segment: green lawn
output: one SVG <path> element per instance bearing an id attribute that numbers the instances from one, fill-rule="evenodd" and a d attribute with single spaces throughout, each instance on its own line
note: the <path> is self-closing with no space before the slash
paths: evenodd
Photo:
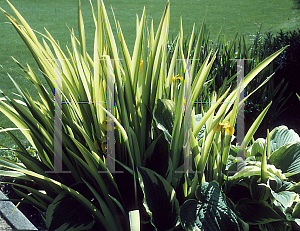
<path id="1" fill-rule="evenodd" d="M 281 29 L 285 30 L 292 30 L 300 27 L 300 12 L 294 0 L 272 0 L 268 1 L 256 0 L 249 1 L 223 0 L 171 0 L 170 36 L 176 36 L 178 32 L 180 17 L 182 14 L 184 31 L 187 32 L 192 28 L 194 22 L 198 28 L 205 17 L 207 26 L 211 33 L 211 39 L 215 38 L 221 29 L 228 39 L 238 33 L 245 36 L 250 40 L 252 35 L 258 30 L 260 25 L 262 25 L 262 32 L 271 31 L 275 33 Z M 55 39 L 59 41 L 62 46 L 70 45 L 70 36 L 66 24 L 71 28 L 77 29 L 77 1 L 55 0 L 57 1 L 33 0 L 11 1 L 27 21 L 33 29 L 44 33 L 45 26 Z M 28 63 L 34 67 L 33 59 L 22 41 L 12 26 L 6 23 L 8 21 L 2 11 L 0 14 L 0 46 L 1 50 L 0 57 L 0 74 L 1 82 L 0 89 L 7 92 L 15 92 L 15 88 L 7 76 L 6 71 L 12 74 L 17 82 L 23 82 L 23 88 L 28 88 L 30 93 L 34 95 L 34 91 L 30 90 L 30 84 L 23 80 L 23 78 L 15 74 L 8 69 L 13 68 L 19 70 L 10 57 L 12 56 L 19 60 L 22 64 Z M 141 15 L 144 6 L 146 6 L 146 12 L 149 20 L 154 20 L 155 30 L 162 15 L 166 1 L 146 1 L 142 0 L 138 1 L 128 0 L 107 0 L 105 3 L 107 10 L 112 5 L 116 18 L 120 22 L 124 36 L 131 52 L 134 43 L 135 37 L 136 14 Z M 87 47 L 90 51 L 92 50 L 94 34 L 93 22 L 90 5 L 88 0 L 82 0 L 83 15 L 85 23 Z M 4 116 L 0 115 L 0 126 L 4 127 L 8 127 L 12 126 Z M 6 1 L 0 0 L 0 7 L 12 13 Z M 6 137 L 0 134 L 0 143 L 11 144 Z M 112 27 L 115 28 L 111 11 L 108 10 L 110 19 Z M 97 1 L 93 0 L 95 7 Z"/>

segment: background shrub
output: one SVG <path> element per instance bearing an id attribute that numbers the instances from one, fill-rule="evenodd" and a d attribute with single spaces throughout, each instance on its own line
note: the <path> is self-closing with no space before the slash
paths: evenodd
<path id="1" fill-rule="evenodd" d="M 286 90 L 282 95 L 282 99 L 288 99 L 287 103 L 283 109 L 282 107 L 282 113 L 280 117 L 276 123 L 271 124 L 271 129 L 278 125 L 284 122 L 299 133 L 300 131 L 299 120 L 295 112 L 295 108 L 299 107 L 299 101 L 295 93 L 299 92 L 300 84 L 300 74 L 299 70 L 300 66 L 300 30 L 299 28 L 296 30 L 283 32 L 282 29 L 278 34 L 268 33 L 264 36 L 256 37 L 261 41 L 262 45 L 261 50 L 262 55 L 266 57 L 276 50 L 288 45 L 290 46 L 282 52 L 273 62 L 274 70 L 278 69 L 274 76 L 274 86 L 278 85 L 284 78 L 288 84 Z"/>
<path id="2" fill-rule="evenodd" d="M 264 120 L 256 133 L 255 137 L 262 137 L 266 136 L 266 129 L 275 127 L 280 121 L 276 123 L 276 120 L 286 112 L 299 103 L 295 93 L 299 88 L 300 84 L 298 80 L 299 76 L 300 42 L 300 29 L 286 32 L 281 31 L 277 35 L 272 33 L 262 34 L 260 30 L 255 34 L 253 44 L 249 44 L 243 35 L 239 38 L 237 34 L 234 39 L 227 41 L 224 35 L 219 35 L 216 41 L 210 40 L 210 34 L 204 23 L 201 31 L 196 32 L 193 39 L 193 45 L 189 57 L 192 58 L 195 51 L 195 46 L 199 33 L 201 33 L 201 44 L 200 59 L 195 61 L 199 70 L 204 60 L 212 50 L 218 52 L 209 78 L 210 82 L 206 86 L 206 92 L 197 99 L 199 105 L 197 113 L 201 112 L 200 107 L 207 107 L 205 103 L 211 101 L 208 97 L 213 90 L 218 90 L 218 96 L 222 95 L 227 87 L 232 83 L 234 87 L 237 83 L 232 81 L 236 75 L 236 62 L 232 59 L 253 59 L 244 62 L 244 71 L 246 75 L 260 62 L 276 51 L 287 45 L 290 45 L 279 57 L 259 74 L 247 87 L 245 91 L 246 95 L 258 87 L 264 80 L 275 72 L 274 75 L 264 87 L 260 89 L 245 102 L 245 115 L 246 131 L 251 126 L 254 120 L 262 111 L 270 101 L 273 101 L 272 105 Z M 191 33 L 189 33 L 185 39 L 183 45 L 184 55 L 187 56 L 189 48 L 188 45 L 190 41 Z M 169 41 L 169 54 L 168 63 L 170 63 L 170 57 L 172 57 L 176 39 Z M 293 129 L 298 129 L 294 125 Z"/>

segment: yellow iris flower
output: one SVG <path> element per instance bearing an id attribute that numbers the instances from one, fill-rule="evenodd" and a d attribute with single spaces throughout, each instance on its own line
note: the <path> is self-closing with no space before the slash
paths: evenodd
<path id="1" fill-rule="evenodd" d="M 107 140 L 105 139 L 101 139 L 97 138 L 94 142 L 94 144 L 97 150 L 102 150 L 103 152 L 107 152 Z M 107 130 L 107 119 L 103 121 L 102 123 L 102 127 L 106 132 Z M 115 124 L 114 129 L 118 129 L 118 128 Z M 117 120 L 121 123 L 120 119 Z"/>
<path id="2" fill-rule="evenodd" d="M 143 60 L 140 61 L 139 71 L 142 72 L 143 72 Z M 148 62 L 148 57 L 147 60 Z"/>
<path id="3" fill-rule="evenodd" d="M 183 77 L 179 77 L 179 74 L 175 76 L 173 74 L 172 78 L 171 83 L 176 82 L 174 81 L 179 80 L 183 81 Z M 165 81 L 166 83 L 167 79 L 167 77 Z"/>
<path id="4" fill-rule="evenodd" d="M 94 141 L 94 144 L 97 150 L 102 150 L 105 154 L 107 151 L 107 140 L 105 139 L 98 139 Z M 114 142 L 115 143 L 116 143 L 115 139 Z"/>
<path id="5" fill-rule="evenodd" d="M 104 120 L 102 123 L 102 127 L 106 132 L 107 130 L 107 120 Z M 117 129 L 117 127 L 115 124 L 114 129 Z M 121 123 L 120 119 L 117 120 Z"/>
<path id="6" fill-rule="evenodd" d="M 108 151 L 107 150 L 107 143 L 106 139 L 98 139 L 94 141 L 94 144 L 97 150 L 102 150 L 104 152 Z"/>
<path id="7" fill-rule="evenodd" d="M 220 129 L 221 129 L 221 133 L 224 134 L 224 133 L 228 133 L 232 136 L 233 135 L 235 130 L 234 131 L 234 127 L 231 126 L 228 121 L 224 123 L 222 123 L 220 122 L 214 126 L 213 130 L 216 134 L 219 130 Z"/>

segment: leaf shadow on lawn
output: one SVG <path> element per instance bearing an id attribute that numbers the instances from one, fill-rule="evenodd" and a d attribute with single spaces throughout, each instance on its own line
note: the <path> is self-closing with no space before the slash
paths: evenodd
<path id="1" fill-rule="evenodd" d="M 300 0 L 294 0 L 295 6 L 293 7 L 299 10 L 300 10 Z"/>

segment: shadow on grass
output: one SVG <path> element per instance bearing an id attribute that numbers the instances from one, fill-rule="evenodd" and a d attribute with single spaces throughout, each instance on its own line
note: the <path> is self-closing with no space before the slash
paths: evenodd
<path id="1" fill-rule="evenodd" d="M 300 0 L 294 0 L 295 6 L 293 7 L 299 10 L 300 10 Z"/>

